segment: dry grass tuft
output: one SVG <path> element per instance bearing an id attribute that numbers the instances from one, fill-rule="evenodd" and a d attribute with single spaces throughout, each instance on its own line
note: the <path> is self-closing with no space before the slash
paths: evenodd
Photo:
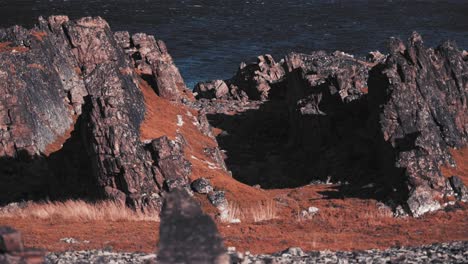
<path id="1" fill-rule="evenodd" d="M 93 221 L 97 220 L 114 221 L 120 221 L 124 220 L 131 221 L 155 221 L 159 222 L 159 212 L 154 209 L 145 210 L 145 212 L 133 210 L 122 204 L 112 201 L 102 201 L 94 203 L 90 203 L 80 200 L 68 200 L 64 202 L 27 202 L 19 204 L 18 203 L 12 204 L 0 209 L 0 217 L 9 218 L 18 218 L 51 219 L 59 219 L 81 221 Z"/>
<path id="2" fill-rule="evenodd" d="M 251 207 L 251 212 L 254 222 L 258 222 L 270 220 L 278 218 L 277 212 L 277 208 L 275 202 L 271 200 L 264 203 L 265 204 L 259 203 L 256 207 L 252 208 Z"/>
<path id="3" fill-rule="evenodd" d="M 221 221 L 227 223 L 240 223 L 244 217 L 239 205 L 238 204 L 233 202 L 229 202 L 227 208 L 221 215 Z"/>
<path id="4" fill-rule="evenodd" d="M 376 209 L 367 211 L 359 216 L 359 217 L 363 222 L 373 226 L 381 225 L 382 224 L 382 220 L 389 219 L 393 218 L 393 213 L 390 209 L 382 208 L 378 208 Z"/>

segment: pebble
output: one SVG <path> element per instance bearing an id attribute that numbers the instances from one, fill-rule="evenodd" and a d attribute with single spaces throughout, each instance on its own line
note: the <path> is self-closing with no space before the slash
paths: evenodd
<path id="1" fill-rule="evenodd" d="M 272 254 L 252 254 L 248 251 L 244 253 L 239 252 L 233 247 L 228 248 L 228 253 L 233 264 L 242 263 L 298 263 L 374 263 L 378 264 L 382 263 L 468 263 L 468 241 L 461 242 L 441 243 L 416 247 L 397 247 L 384 250 L 344 251 L 316 251 L 304 252 L 301 248 L 295 247 L 288 248 L 284 251 Z M 100 250 L 94 250 L 90 251 L 71 251 L 60 253 L 49 253 L 46 258 L 46 264 L 87 263 L 114 263 L 118 264 L 135 263 L 156 263 L 156 254 L 132 253 L 117 253 Z"/>

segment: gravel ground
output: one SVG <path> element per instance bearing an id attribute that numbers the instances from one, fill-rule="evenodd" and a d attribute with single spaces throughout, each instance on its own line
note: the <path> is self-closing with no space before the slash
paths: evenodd
<path id="1" fill-rule="evenodd" d="M 237 252 L 232 248 L 229 249 L 229 253 L 232 263 L 321 263 L 338 263 L 342 264 L 349 263 L 468 263 L 468 241 L 463 242 L 441 243 L 416 247 L 405 247 L 393 248 L 385 250 L 373 250 L 346 252 L 340 251 L 335 252 L 329 251 L 320 251 L 304 252 L 299 248 L 290 248 L 284 251 L 270 255 L 264 254 L 254 255 L 247 252 L 243 253 Z M 48 254 L 46 263 L 55 263 L 59 264 L 72 263 L 147 263 L 155 260 L 156 255 L 152 254 L 132 253 L 117 253 L 99 250 L 92 251 L 79 251 L 59 253 L 52 253 Z"/>

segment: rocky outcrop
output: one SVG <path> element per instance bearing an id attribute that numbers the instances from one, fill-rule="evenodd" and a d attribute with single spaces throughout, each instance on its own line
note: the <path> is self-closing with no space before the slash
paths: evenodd
<path id="1" fill-rule="evenodd" d="M 17 26 L 0 30 L 0 58 L 3 62 L 0 66 L 0 94 L 0 162 L 2 166 L 0 173 L 0 203 L 23 199 L 53 198 L 62 196 L 81 197 L 112 198 L 137 208 L 161 207 L 163 192 L 179 187 L 189 188 L 190 163 L 184 157 L 183 149 L 186 145 L 183 137 L 179 135 L 174 139 L 163 137 L 141 140 L 140 128 L 147 114 L 145 98 L 140 86 L 147 82 L 153 85 L 155 92 L 162 98 L 177 103 L 182 101 L 189 102 L 193 97 L 186 87 L 163 42 L 144 34 L 136 34 L 132 36 L 125 32 L 113 33 L 106 21 L 100 18 L 87 18 L 71 21 L 65 16 L 54 16 L 47 19 L 40 18 L 37 26 L 30 30 Z M 203 127 L 197 119 L 196 128 L 200 134 L 206 134 L 210 127 Z"/>
<path id="2" fill-rule="evenodd" d="M 421 36 L 414 32 L 406 46 L 401 40 L 392 39 L 390 46 L 390 55 L 382 72 L 388 83 L 384 91 L 384 102 L 380 123 L 385 141 L 389 142 L 397 153 L 395 165 L 400 168 L 404 168 L 408 181 L 409 189 L 408 205 L 411 212 L 416 216 L 435 209 L 440 206 L 436 199 L 437 195 L 443 194 L 447 187 L 447 180 L 442 176 L 439 168 L 444 164 L 455 166 L 448 149 L 453 148 L 460 148 L 466 145 L 468 137 L 468 107 L 467 103 L 468 95 L 468 65 L 463 60 L 462 53 L 453 42 L 446 42 L 435 49 L 428 49 L 424 47 Z"/>
<path id="3" fill-rule="evenodd" d="M 285 75 L 285 71 L 281 62 L 277 64 L 271 55 L 267 54 L 268 55 L 259 56 L 257 62 L 248 65 L 242 62 L 237 73 L 233 78 L 224 81 L 218 80 L 198 83 L 193 90 L 199 100 L 201 98 L 210 99 L 214 98 L 221 99 L 249 100 L 267 100 L 272 89 L 276 88 L 276 84 L 280 82 Z"/>
<path id="4" fill-rule="evenodd" d="M 179 71 L 175 65 L 172 58 L 169 53 L 164 42 L 160 40 L 156 40 L 153 36 L 142 33 L 138 33 L 131 36 L 126 32 L 116 32 L 115 37 L 125 52 L 133 58 L 135 67 L 144 78 L 155 86 L 156 91 L 160 97 L 174 101 L 189 100 L 193 99 L 193 95 L 189 92 Z"/>
<path id="5" fill-rule="evenodd" d="M 153 179 L 152 168 L 147 164 L 153 160 L 140 141 L 139 128 L 144 116 L 144 101 L 143 96 L 137 85 L 137 75 L 132 69 L 131 62 L 117 44 L 107 23 L 102 19 L 85 18 L 77 21 L 69 22 L 65 26 L 71 47 L 82 70 L 84 83 L 89 94 L 84 122 L 86 126 L 86 145 L 94 168 L 94 173 L 99 185 L 104 191 L 107 196 L 141 207 L 143 203 L 153 203 L 149 197 L 153 197 L 158 189 Z"/>
<path id="6" fill-rule="evenodd" d="M 165 185 L 169 191 L 186 188 L 188 190 L 190 181 L 189 177 L 191 173 L 191 165 L 189 161 L 184 158 L 184 140 L 180 135 L 175 140 L 171 141 L 166 136 L 153 140 L 150 145 L 149 148 L 156 166 L 155 170 L 156 178 L 156 182 L 158 183 L 160 190 Z"/>
<path id="7" fill-rule="evenodd" d="M 80 75 L 80 69 L 72 54 L 62 28 L 57 29 L 54 24 L 62 18 L 51 19 L 51 30 L 62 30 L 58 33 L 50 30 L 44 31 L 44 27 L 47 27 L 47 22 L 41 19 L 41 26 L 29 31 L 17 26 L 5 30 L 0 30 L 1 41 L 4 47 L 9 47 L 10 51 L 0 50 L 0 56 L 2 63 L 0 67 L 0 92 L 2 96 L 1 102 L 0 135 L 0 155 L 10 157 L 18 155 L 21 150 L 30 155 L 36 155 L 47 152 L 46 148 L 49 144 L 53 143 L 57 136 L 63 134 L 74 124 L 73 115 L 81 113 L 81 106 L 87 93 L 84 83 Z"/>
<path id="8" fill-rule="evenodd" d="M 395 39 L 391 41 L 389 55 L 371 51 L 366 61 L 341 52 L 327 53 L 319 51 L 308 54 L 292 53 L 277 63 L 270 55 L 260 56 L 255 64 L 242 63 L 236 75 L 230 79 L 199 83 L 195 88 L 197 98 L 188 90 L 164 43 L 146 34 L 113 33 L 102 18 L 83 18 L 72 22 L 66 16 L 54 16 L 47 19 L 40 18 L 37 26 L 29 30 L 17 26 L 0 30 L 0 160 L 0 203 L 14 200 L 68 197 L 111 198 L 137 208 L 160 207 L 165 192 L 181 188 L 190 191 L 191 158 L 211 169 L 230 170 L 237 179 L 252 185 L 258 184 L 265 188 L 295 187 L 314 182 L 342 182 L 342 195 L 376 198 L 403 205 L 414 217 L 439 208 L 445 196 L 455 194 L 460 199 L 466 199 L 466 188 L 456 176 L 449 181 L 443 177 L 439 168 L 443 165 L 456 166 L 448 150 L 466 146 L 468 135 L 467 87 L 467 53 L 458 49 L 454 43 L 447 42 L 435 49 L 425 48 L 419 35 L 414 33 L 407 44 Z M 217 139 L 228 151 L 223 153 L 218 147 L 208 122 L 222 129 Z M 167 111 L 171 117 L 155 117 L 157 111 Z"/>
<path id="9" fill-rule="evenodd" d="M 194 89 L 194 93 L 195 93 L 197 98 L 202 98 L 211 99 L 215 98 L 220 99 L 228 99 L 231 94 L 229 90 L 229 88 L 225 81 L 221 80 L 212 80 L 214 81 L 202 82 L 197 84 Z"/>
<path id="10" fill-rule="evenodd" d="M 81 68 L 74 56 L 62 24 L 69 20 L 65 17 L 52 17 L 47 21 L 41 18 L 38 26 L 30 31 L 18 26 L 7 29 L 0 29 L 0 42 L 4 48 L 0 52 L 0 77 L 1 81 L 0 90 L 2 97 L 0 101 L 0 161 L 2 169 L 0 173 L 1 182 L 0 201 L 6 201 L 21 198 L 30 199 L 38 192 L 49 192 L 47 183 L 61 182 L 61 179 L 53 179 L 49 178 L 50 166 L 46 159 L 47 155 L 60 149 L 66 138 L 74 128 L 78 116 L 82 113 L 85 97 L 88 93 L 81 75 Z M 82 182 L 88 182 L 87 171 L 83 170 L 83 174 L 75 171 L 72 175 L 81 177 Z M 82 184 L 76 184 L 75 191 L 80 192 Z M 89 162 L 86 158 L 82 160 L 76 160 L 76 163 Z M 61 192 L 63 189 L 57 188 L 57 192 Z"/>
<path id="11" fill-rule="evenodd" d="M 446 42 L 435 49 L 425 48 L 419 35 L 414 33 L 407 44 L 395 39 L 391 41 L 389 55 L 384 55 L 378 52 L 371 52 L 366 60 L 341 52 L 328 53 L 320 51 L 307 54 L 291 53 L 278 63 L 271 58 L 264 58 L 249 66 L 243 65 L 234 78 L 224 81 L 228 86 L 234 84 L 248 95 L 249 101 L 243 102 L 227 93 L 223 85 L 198 84 L 199 105 L 210 114 L 209 118 L 213 125 L 224 130 L 218 138 L 222 147 L 228 148 L 227 164 L 237 178 L 246 183 L 280 187 L 268 181 L 273 177 L 278 181 L 282 179 L 273 172 L 282 170 L 291 176 L 285 182 L 303 184 L 311 181 L 336 182 L 346 183 L 341 189 L 342 195 L 372 197 L 401 205 L 415 217 L 439 208 L 444 197 L 452 194 L 453 187 L 439 170 L 442 165 L 456 166 L 448 149 L 467 146 L 467 116 L 468 70 L 464 53 L 451 42 Z M 264 160 L 256 160 L 255 167 L 261 168 L 258 172 L 246 173 L 250 167 L 245 148 L 252 146 L 267 148 L 260 143 L 265 136 L 277 144 L 269 151 L 259 151 L 255 157 L 268 155 Z M 230 161 L 233 157 L 242 160 L 243 170 L 236 170 L 237 163 Z M 256 136 L 265 130 L 267 118 L 269 126 L 275 124 L 260 139 Z M 275 175 L 267 179 L 251 180 L 259 174 Z M 459 198 L 464 188 L 454 187 Z M 238 128 L 239 122 L 249 127 L 242 131 Z M 233 142 L 241 142 L 245 139 L 245 144 L 238 148 Z M 254 103 L 258 106 L 254 108 L 244 107 Z M 287 112 L 285 117 L 281 115 L 283 107 Z M 279 141 L 285 133 L 288 140 Z M 262 168 L 275 168 L 271 172 Z M 218 100 L 205 101 L 211 97 Z"/>

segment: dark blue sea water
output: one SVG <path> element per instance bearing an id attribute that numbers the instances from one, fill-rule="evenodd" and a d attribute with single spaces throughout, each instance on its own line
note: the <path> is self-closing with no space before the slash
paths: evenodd
<path id="1" fill-rule="evenodd" d="M 364 55 L 371 50 L 385 51 L 386 41 L 391 35 L 406 39 L 412 31 L 419 31 L 428 45 L 436 45 L 446 39 L 456 40 L 461 48 L 468 49 L 468 0 L 424 1 L 375 1 L 282 0 L 115 0 L 0 0 L 0 27 L 16 24 L 31 26 L 39 15 L 46 16 L 53 14 L 66 14 L 73 18 L 85 16 L 101 16 L 108 20 L 113 30 L 127 30 L 133 32 L 144 32 L 152 34 L 166 42 L 189 87 L 193 86 L 197 81 L 219 78 L 226 78 L 233 75 L 241 61 L 249 61 L 260 54 L 269 53 L 279 57 L 291 51 L 305 52 L 320 49 L 331 51 L 339 50 L 358 55 Z"/>

